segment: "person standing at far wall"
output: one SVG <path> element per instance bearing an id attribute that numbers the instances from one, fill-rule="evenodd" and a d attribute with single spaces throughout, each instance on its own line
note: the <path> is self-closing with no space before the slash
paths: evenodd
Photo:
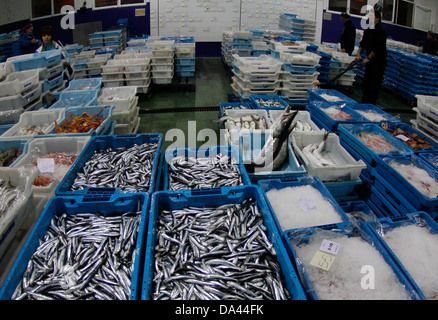
<path id="1" fill-rule="evenodd" d="M 20 36 L 18 40 L 19 52 L 20 55 L 34 53 L 38 47 L 38 43 L 36 38 L 34 37 L 33 32 L 34 28 L 32 24 L 28 23 L 27 25 L 23 27 Z"/>
<path id="2" fill-rule="evenodd" d="M 422 53 L 425 53 L 433 55 L 437 55 L 438 48 L 438 44 L 434 37 L 434 35 L 432 31 L 428 31 L 427 35 L 427 39 L 424 44 Z"/>
<path id="3" fill-rule="evenodd" d="M 381 11 L 375 11 L 374 14 L 370 14 L 369 19 L 374 22 L 374 29 L 372 26 L 365 30 L 356 58 L 356 62 L 362 60 L 361 54 L 365 50 L 367 56 L 363 61 L 365 65 L 365 71 L 362 88 L 363 91 L 362 96 L 362 103 L 372 104 L 376 105 L 378 95 L 384 76 L 385 69 L 387 64 L 387 51 L 386 46 L 387 38 L 387 34 L 382 25 L 381 20 Z"/>
<path id="4" fill-rule="evenodd" d="M 340 42 L 341 46 L 341 52 L 348 53 L 346 54 L 351 55 L 354 50 L 356 38 L 356 28 L 354 24 L 351 20 L 349 15 L 345 12 L 340 15 L 340 19 L 344 26 Z"/>

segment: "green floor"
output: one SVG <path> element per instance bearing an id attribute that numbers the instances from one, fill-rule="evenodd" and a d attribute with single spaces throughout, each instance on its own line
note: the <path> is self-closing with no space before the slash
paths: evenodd
<path id="1" fill-rule="evenodd" d="M 196 90 L 167 88 L 153 86 L 150 93 L 146 96 L 141 98 L 139 105 L 142 112 L 154 110 L 154 113 L 141 114 L 140 133 L 160 133 L 164 134 L 163 150 L 170 146 L 177 147 L 192 147 L 188 141 L 194 141 L 193 137 L 196 137 L 196 146 L 207 145 L 217 145 L 219 141 L 202 137 L 203 133 L 210 134 L 214 132 L 218 135 L 218 111 L 196 111 L 172 112 L 180 108 L 218 107 L 220 102 L 228 102 L 228 94 L 232 93 L 231 85 L 231 75 L 221 58 L 198 58 L 196 64 Z M 398 116 L 405 123 L 410 124 L 410 120 L 415 118 L 415 114 L 407 101 L 386 90 L 381 90 L 377 105 L 384 110 L 394 116 Z M 337 89 L 360 103 L 361 93 L 360 84 L 346 90 Z M 179 134 L 183 133 L 184 140 L 179 139 Z"/>

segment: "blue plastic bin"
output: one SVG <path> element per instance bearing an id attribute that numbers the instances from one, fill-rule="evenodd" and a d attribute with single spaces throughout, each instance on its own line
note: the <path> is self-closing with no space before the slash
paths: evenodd
<path id="1" fill-rule="evenodd" d="M 438 197 L 434 197 L 430 198 L 421 193 L 421 192 L 404 177 L 393 168 L 390 164 L 392 161 L 396 161 L 396 163 L 406 165 L 413 165 L 421 169 L 426 170 L 429 175 L 436 181 L 438 182 L 438 168 L 433 168 L 426 164 L 423 159 L 414 154 L 407 156 L 390 156 L 382 158 L 382 160 L 377 162 L 374 173 L 372 172 L 376 176 L 386 181 L 388 186 L 392 188 L 395 195 L 400 195 L 401 200 L 406 202 L 416 209 L 416 211 L 430 211 L 438 209 Z"/>
<path id="2" fill-rule="evenodd" d="M 30 57 L 23 59 L 15 60 L 15 56 L 12 60 L 16 72 L 21 71 L 32 69 L 36 69 L 40 68 L 49 67 L 60 63 L 62 59 L 62 50 L 49 50 L 51 51 L 46 51 L 35 53 Z"/>
<path id="3" fill-rule="evenodd" d="M 273 110 L 281 110 L 285 109 L 288 105 L 289 104 L 280 97 L 281 96 L 275 95 L 252 95 L 249 97 L 251 102 L 256 109 Z M 285 107 L 263 107 L 259 105 L 257 101 L 258 99 L 269 100 L 275 100 L 279 102 L 280 104 L 284 106 Z"/>
<path id="4" fill-rule="evenodd" d="M 348 216 L 344 212 L 320 179 L 316 177 L 306 176 L 301 177 L 289 178 L 259 180 L 257 184 L 260 186 L 263 192 L 276 225 L 279 231 L 284 235 L 283 230 L 269 201 L 266 195 L 266 193 L 273 189 L 278 190 L 290 187 L 297 187 L 309 185 L 317 189 L 322 195 L 325 199 L 331 203 L 336 211 L 337 211 L 343 222 L 348 222 L 349 220 Z"/>
<path id="5" fill-rule="evenodd" d="M 341 102 L 357 103 L 356 101 L 348 97 L 336 90 L 332 89 L 309 89 L 308 91 L 310 95 L 308 99 L 310 100 L 308 101 L 317 100 L 321 100 L 327 102 L 334 103 L 331 101 L 329 101 L 320 96 L 323 94 L 325 94 L 339 98 L 343 101 Z"/>
<path id="6" fill-rule="evenodd" d="M 294 152 L 290 138 L 288 138 L 286 159 L 281 167 L 274 171 L 261 171 L 263 168 L 256 169 L 252 172 L 248 172 L 248 175 L 252 183 L 255 184 L 260 180 L 265 179 L 274 179 L 292 177 L 300 177 L 306 175 L 306 170 L 304 165 L 300 164 Z M 243 162 L 247 168 L 255 159 L 259 154 L 270 134 L 263 131 L 256 132 L 242 131 L 239 134 L 239 151 Z"/>
<path id="7" fill-rule="evenodd" d="M 148 225 L 149 201 L 149 195 L 145 194 L 128 194 L 126 195 L 98 196 L 90 198 L 86 196 L 68 197 L 55 197 L 51 199 L 45 208 L 28 238 L 4 283 L 0 293 L 0 300 L 10 300 L 16 288 L 19 284 L 26 269 L 29 261 L 39 245 L 40 238 L 43 238 L 49 227 L 52 219 L 65 213 L 69 215 L 73 215 L 83 213 L 97 213 L 108 215 L 115 213 L 141 212 L 141 219 L 138 231 L 136 246 L 136 252 L 134 260 L 134 270 L 132 276 L 131 293 L 130 300 L 138 300 L 141 291 L 144 256 L 144 252 L 146 243 L 146 233 Z"/>
<path id="8" fill-rule="evenodd" d="M 163 135 L 158 133 L 153 134 L 119 135 L 96 136 L 92 137 L 73 165 L 60 183 L 55 191 L 55 195 L 60 196 L 71 196 L 85 194 L 95 193 L 99 194 L 108 189 L 111 192 L 118 192 L 122 193 L 124 191 L 114 188 L 87 188 L 83 190 L 71 191 L 71 188 L 78 172 L 82 172 L 83 168 L 86 163 L 93 155 L 95 151 L 105 150 L 111 148 L 115 149 L 119 148 L 132 147 L 136 144 L 139 145 L 145 143 L 158 143 L 157 152 L 154 159 L 154 164 L 151 173 L 151 180 L 148 193 L 150 194 L 155 191 L 156 185 L 156 178 L 159 162 L 159 155 L 163 139 Z"/>
<path id="9" fill-rule="evenodd" d="M 401 269 L 394 261 L 386 249 L 380 242 L 372 241 L 372 232 L 366 223 L 359 221 L 355 227 L 348 223 L 338 224 L 324 230 L 322 230 L 315 228 L 308 228 L 285 232 L 288 240 L 286 248 L 292 259 L 297 260 L 296 262 L 299 275 L 307 294 L 311 300 L 319 300 L 319 298 L 302 263 L 298 262 L 299 256 L 296 251 L 295 246 L 308 243 L 311 237 L 319 233 L 330 231 L 335 234 L 342 235 L 349 237 L 356 236 L 360 236 L 363 240 L 367 242 L 377 250 L 385 261 L 391 268 L 396 276 L 407 292 L 409 297 L 414 300 L 421 300 L 425 298 L 418 289 L 419 288 L 414 287 Z"/>
<path id="10" fill-rule="evenodd" d="M 418 156 L 423 160 L 425 164 L 429 165 L 430 167 L 434 169 L 438 168 L 438 150 L 437 150 L 433 152 L 429 152 L 419 153 Z"/>
<path id="11" fill-rule="evenodd" d="M 397 119 L 378 107 L 372 104 L 361 104 L 356 103 L 352 104 L 348 104 L 349 108 L 353 109 L 355 111 L 374 112 L 381 116 L 385 118 L 385 120 L 372 122 L 372 120 L 369 120 L 370 122 L 375 123 L 387 122 L 396 123 L 401 123 L 401 120 Z M 368 120 L 364 115 L 365 120 Z"/>
<path id="12" fill-rule="evenodd" d="M 163 190 L 166 191 L 170 190 L 169 187 L 169 167 L 168 163 L 173 157 L 182 156 L 190 157 L 203 158 L 213 157 L 220 153 L 228 156 L 238 160 L 239 171 L 244 185 L 250 185 L 251 182 L 242 160 L 238 150 L 235 146 L 225 145 L 227 146 L 213 146 L 209 147 L 187 148 L 167 149 L 165 152 L 165 157 L 163 165 Z"/>
<path id="13" fill-rule="evenodd" d="M 92 91 L 94 90 L 99 92 L 102 84 L 102 77 L 97 77 L 95 78 L 91 78 L 81 79 L 71 80 L 69 83 L 68 87 L 67 87 L 62 91 L 64 92 L 79 91 Z"/>
<path id="14" fill-rule="evenodd" d="M 382 218 L 378 220 L 379 224 L 378 228 L 384 232 L 384 233 L 392 229 L 402 227 L 407 225 L 414 224 L 418 223 L 418 219 L 420 219 L 425 223 L 425 227 L 433 234 L 438 234 L 438 225 L 427 213 L 423 212 L 414 212 L 416 213 L 409 214 L 402 217 L 394 218 Z M 426 299 L 420 288 L 413 278 L 394 252 L 385 241 L 379 234 L 375 229 L 375 224 L 368 222 L 369 228 L 372 232 L 371 234 L 374 239 L 382 244 L 405 276 L 410 282 L 413 287 L 418 291 L 421 298 Z M 414 255 L 415 255 L 415 252 L 410 252 Z"/>
<path id="15" fill-rule="evenodd" d="M 361 200 L 357 200 L 355 201 L 351 201 L 343 202 L 339 203 L 343 211 L 347 214 L 351 214 L 357 212 L 362 212 L 363 214 L 364 221 L 361 217 L 357 218 L 357 220 L 361 220 L 365 222 L 369 220 L 374 220 L 378 218 L 378 215 L 374 212 L 373 211 L 365 201 Z"/>
<path id="16" fill-rule="evenodd" d="M 157 192 L 152 195 L 150 217 L 149 215 L 148 235 L 145 259 L 145 265 L 143 277 L 143 283 L 141 300 L 151 300 L 155 288 L 153 279 L 155 271 L 155 266 L 154 251 L 157 233 L 157 221 L 162 210 L 172 210 L 181 209 L 185 207 L 194 207 L 217 206 L 228 204 L 239 204 L 250 198 L 255 199 L 259 210 L 263 216 L 269 241 L 273 243 L 286 287 L 294 300 L 305 300 L 306 297 L 290 260 L 287 255 L 286 251 L 279 234 L 273 221 L 266 203 L 260 189 L 256 186 L 245 186 L 241 187 L 226 188 L 207 191 Z"/>
<path id="17" fill-rule="evenodd" d="M 393 155 L 402 155 L 404 156 L 413 154 L 412 148 L 410 148 L 401 141 L 393 136 L 388 132 L 378 126 L 378 125 L 366 123 L 358 123 L 356 124 L 341 124 L 338 126 L 339 130 L 339 135 L 342 145 L 346 144 L 352 149 L 368 164 L 374 167 L 381 157 Z M 382 137 L 387 142 L 393 146 L 396 149 L 387 153 L 377 153 L 370 148 L 357 137 L 355 135 L 360 133 L 371 134 L 376 134 Z"/>
<path id="18" fill-rule="evenodd" d="M 61 74 L 50 79 L 45 79 L 42 86 L 42 91 L 45 92 L 50 91 L 60 86 L 64 81 L 64 76 L 66 72 L 66 70 L 64 70 Z"/>
<path id="19" fill-rule="evenodd" d="M 71 91 L 67 92 L 61 91 L 59 95 L 58 99 L 49 109 L 61 108 L 65 108 L 79 106 L 88 106 L 97 105 L 98 97 L 98 92 L 95 90 L 89 90 L 87 91 Z"/>

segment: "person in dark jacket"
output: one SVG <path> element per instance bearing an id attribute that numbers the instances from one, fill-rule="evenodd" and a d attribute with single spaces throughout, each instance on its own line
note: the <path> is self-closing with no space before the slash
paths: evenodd
<path id="1" fill-rule="evenodd" d="M 433 55 L 437 55 L 438 48 L 438 44 L 434 37 L 434 35 L 432 31 L 429 31 L 427 34 L 427 39 L 425 42 L 423 46 L 423 51 L 421 52 Z"/>
<path id="2" fill-rule="evenodd" d="M 374 19 L 374 28 L 372 26 L 365 30 L 356 58 L 356 61 L 361 61 L 362 59 L 361 55 L 364 50 L 367 57 L 362 61 L 365 65 L 365 71 L 362 88 L 363 91 L 362 96 L 362 103 L 372 104 L 376 105 L 378 95 L 384 76 L 385 69 L 387 64 L 387 51 L 386 47 L 387 35 L 381 23 L 381 11 L 375 11 L 374 14 L 370 14 L 369 18 L 370 20 Z"/>
<path id="3" fill-rule="evenodd" d="M 30 23 L 27 24 L 27 25 L 23 27 L 20 36 L 18 40 L 19 44 L 18 43 L 20 55 L 34 53 L 36 50 L 38 46 L 38 42 L 36 38 L 34 37 L 33 32 L 34 26 Z"/>
<path id="4" fill-rule="evenodd" d="M 340 42 L 341 46 L 341 52 L 348 53 L 346 54 L 351 55 L 354 50 L 356 38 L 356 28 L 353 22 L 351 21 L 350 17 L 347 13 L 343 13 L 340 15 L 340 19 L 343 24 L 344 24 L 344 28 L 342 34 Z"/>

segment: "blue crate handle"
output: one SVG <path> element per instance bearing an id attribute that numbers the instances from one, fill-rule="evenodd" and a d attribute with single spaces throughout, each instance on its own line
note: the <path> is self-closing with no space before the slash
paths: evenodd
<path id="1" fill-rule="evenodd" d="M 194 196 L 213 195 L 221 195 L 223 192 L 221 188 L 207 188 L 197 190 L 199 189 L 189 190 L 191 191 L 191 195 Z"/>

